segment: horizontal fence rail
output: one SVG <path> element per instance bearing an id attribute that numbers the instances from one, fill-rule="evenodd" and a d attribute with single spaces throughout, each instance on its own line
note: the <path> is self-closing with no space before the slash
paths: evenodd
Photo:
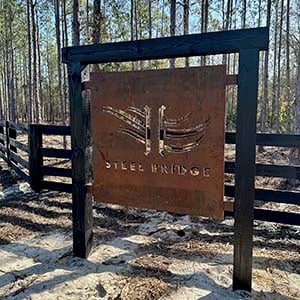
<path id="1" fill-rule="evenodd" d="M 41 128 L 42 134 L 49 135 L 61 135 L 70 136 L 71 134 L 71 130 L 70 126 L 65 126 L 47 125 L 42 125 Z"/>
<path id="2" fill-rule="evenodd" d="M 17 131 L 23 132 L 24 133 L 28 133 L 28 125 L 24 124 L 19 124 L 9 121 L 7 121 L 8 123 L 9 128 L 13 129 Z"/>
<path id="3" fill-rule="evenodd" d="M 18 155 L 12 151 L 10 152 L 10 156 L 12 159 L 13 160 L 22 166 L 27 169 L 29 169 L 29 162 L 22 158 Z"/>
<path id="4" fill-rule="evenodd" d="M 254 216 L 255 220 L 270 222 L 285 224 L 290 225 L 295 225 L 300 226 L 299 215 L 298 213 L 285 212 L 281 211 L 276 211 L 268 209 L 259 209 L 255 208 L 254 211 Z M 233 211 L 227 210 L 225 210 L 225 217 L 233 217 Z"/>
<path id="5" fill-rule="evenodd" d="M 267 202 L 272 202 L 289 204 L 293 204 L 300 205 L 300 192 L 293 192 L 274 190 L 262 189 L 256 188 L 255 191 L 255 199 L 260 201 Z M 225 196 L 234 198 L 235 192 L 235 187 L 232 185 L 227 185 L 227 183 L 224 187 L 225 189 L 225 193 L 224 191 Z"/>
<path id="6" fill-rule="evenodd" d="M 300 167 L 296 166 L 277 165 L 265 164 L 256 164 L 256 176 L 273 177 L 292 178 L 300 180 Z M 226 161 L 225 164 L 225 173 L 234 174 L 235 172 L 235 162 L 233 161 Z"/>
<path id="7" fill-rule="evenodd" d="M 27 153 L 29 153 L 29 150 L 28 145 L 25 144 L 21 142 L 11 139 L 10 142 L 10 144 L 19 149 Z"/>
<path id="8" fill-rule="evenodd" d="M 10 166 L 21 178 L 27 182 L 31 181 L 30 180 L 30 176 L 21 169 L 16 165 L 12 162 L 11 162 Z"/>
<path id="9" fill-rule="evenodd" d="M 51 176 L 66 177 L 72 177 L 72 170 L 70 169 L 65 168 L 61 168 L 49 166 L 43 166 L 42 169 L 43 175 Z"/>
<path id="10" fill-rule="evenodd" d="M 294 147 L 299 148 L 300 146 L 300 135 L 286 134 L 267 134 L 257 133 L 256 140 L 256 145 L 259 146 L 269 146 L 286 147 L 290 148 Z M 225 137 L 225 143 L 228 144 L 235 144 L 235 139 L 236 135 L 235 132 L 226 132 Z"/>
<path id="11" fill-rule="evenodd" d="M 62 149 L 44 148 L 43 149 L 42 147 L 41 152 L 43 157 L 61 158 L 71 159 L 72 150 Z"/>
<path id="12" fill-rule="evenodd" d="M 61 192 L 72 193 L 72 184 L 64 183 L 55 182 L 49 181 L 44 181 L 43 179 L 42 184 L 42 188 L 45 189 L 59 191 Z"/>

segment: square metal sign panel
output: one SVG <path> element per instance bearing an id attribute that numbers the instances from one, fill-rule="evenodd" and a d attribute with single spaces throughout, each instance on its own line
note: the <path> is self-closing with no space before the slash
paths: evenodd
<path id="1" fill-rule="evenodd" d="M 92 192 L 97 201 L 136 207 L 150 208 L 160 210 L 218 218 L 223 218 L 224 170 L 224 138 L 225 104 L 226 66 L 215 66 L 147 71 L 100 73 L 92 73 L 90 85 L 91 89 L 91 114 L 93 145 L 93 183 Z"/>

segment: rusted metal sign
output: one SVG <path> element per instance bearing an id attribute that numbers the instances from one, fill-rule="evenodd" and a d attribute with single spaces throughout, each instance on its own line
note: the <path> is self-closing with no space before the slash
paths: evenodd
<path id="1" fill-rule="evenodd" d="M 209 67 L 114 73 L 92 73 L 90 85 L 91 89 L 91 107 L 93 146 L 93 173 L 94 179 L 92 191 L 97 201 L 136 207 L 140 207 L 219 218 L 223 218 L 224 154 L 224 128 L 226 71 L 225 66 L 211 66 Z"/>

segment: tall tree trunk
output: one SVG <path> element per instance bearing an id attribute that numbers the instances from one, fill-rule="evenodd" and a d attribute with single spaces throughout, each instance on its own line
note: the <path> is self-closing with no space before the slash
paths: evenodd
<path id="1" fill-rule="evenodd" d="M 203 33 L 207 32 L 208 26 L 208 16 L 209 2 L 208 0 L 204 0 L 202 1 L 201 16 L 201 33 Z M 201 65 L 204 66 L 206 65 L 206 58 L 207 57 L 203 56 L 201 58 Z"/>
<path id="2" fill-rule="evenodd" d="M 97 44 L 101 42 L 102 21 L 101 8 L 101 0 L 94 0 L 94 11 L 93 18 L 94 16 L 93 33 L 93 44 Z"/>
<path id="3" fill-rule="evenodd" d="M 12 27 L 13 25 L 13 13 L 11 9 L 11 6 L 9 6 L 9 17 L 8 15 L 9 21 L 9 39 L 8 37 L 9 45 L 9 50 L 10 74 L 9 79 L 10 99 L 10 120 L 14 122 L 16 121 L 16 102 L 15 95 L 14 76 L 15 78 L 14 69 L 14 56 L 13 37 Z"/>
<path id="4" fill-rule="evenodd" d="M 133 1 L 135 2 L 134 9 L 134 17 L 135 33 L 135 40 L 138 40 L 138 18 L 139 20 L 138 15 L 138 10 L 137 8 L 138 4 L 138 0 Z"/>
<path id="5" fill-rule="evenodd" d="M 99 44 L 101 41 L 102 22 L 101 9 L 101 0 L 94 0 L 94 9 L 93 16 L 94 20 L 93 25 L 93 44 Z M 94 64 L 93 66 L 93 70 L 95 71 L 99 71 L 99 67 L 98 64 Z"/>
<path id="6" fill-rule="evenodd" d="M 276 0 L 275 7 L 274 12 L 275 10 L 275 19 L 274 38 L 274 43 L 273 70 L 273 74 L 272 93 L 272 104 L 271 123 L 271 129 L 274 129 L 274 124 L 276 116 L 276 75 L 277 55 L 278 35 L 278 10 L 279 0 Z"/>
<path id="7" fill-rule="evenodd" d="M 7 99 L 6 94 L 6 86 L 4 72 L 1 72 L 1 78 L 2 94 L 2 111 L 1 118 L 4 119 L 6 118 L 5 112 L 6 110 L 5 106 L 6 107 L 5 99 Z"/>
<path id="8" fill-rule="evenodd" d="M 268 69 L 269 61 L 269 52 L 267 49 L 264 54 L 264 62 L 263 83 L 263 98 L 261 112 L 260 131 L 265 133 L 266 129 L 267 118 L 268 104 L 268 77 L 269 67 Z M 271 0 L 268 0 L 267 7 L 267 15 L 266 26 L 270 28 L 271 10 Z"/>
<path id="9" fill-rule="evenodd" d="M 223 10 L 223 17 L 224 15 L 223 24 L 223 30 L 225 30 L 225 31 L 229 29 L 229 25 L 231 16 L 231 4 L 232 0 L 227 0 L 227 4 L 226 15 L 224 12 L 224 8 Z M 225 64 L 227 63 L 227 54 L 223 54 L 222 63 Z M 224 0 L 223 1 L 223 7 L 224 7 Z"/>
<path id="10" fill-rule="evenodd" d="M 61 121 L 62 125 L 66 125 L 66 114 L 65 110 L 64 99 L 62 89 L 62 82 L 61 61 L 61 57 L 60 50 L 61 46 L 60 35 L 61 37 L 60 30 L 60 24 L 59 20 L 60 16 L 60 9 L 59 0 L 55 0 L 55 12 L 56 36 L 57 56 L 57 64 L 58 84 L 59 99 L 60 105 L 60 109 Z M 67 145 L 66 141 L 66 138 L 64 135 L 63 140 L 64 147 L 65 149 Z"/>
<path id="11" fill-rule="evenodd" d="M 259 8 L 258 13 L 258 27 L 262 26 L 261 25 L 261 1 L 263 0 L 259 0 L 258 5 L 258 10 Z"/>
<path id="12" fill-rule="evenodd" d="M 287 112 L 286 116 L 287 120 L 287 129 L 289 134 L 291 131 L 291 92 L 290 73 L 290 0 L 287 0 L 286 9 L 287 9 L 286 14 L 287 14 L 286 19 L 286 79 L 287 81 L 286 86 L 287 106 Z"/>
<path id="13" fill-rule="evenodd" d="M 86 0 L 86 43 L 89 43 L 90 39 L 90 23 L 89 8 L 89 0 Z"/>
<path id="14" fill-rule="evenodd" d="M 77 46 L 80 45 L 80 32 L 79 15 L 79 1 L 77 0 L 73 0 L 73 10 L 72 27 L 72 44 L 73 46 Z"/>
<path id="15" fill-rule="evenodd" d="M 188 0 L 184 0 L 184 8 L 183 6 L 184 12 L 184 21 L 183 19 L 184 27 L 184 33 L 185 35 L 189 34 L 189 17 L 190 1 Z M 186 57 L 185 60 L 185 66 L 188 67 L 189 67 L 189 57 Z"/>
<path id="16" fill-rule="evenodd" d="M 164 23 L 165 7 L 165 0 L 162 0 L 162 4 L 161 17 L 161 36 L 164 37 Z"/>
<path id="17" fill-rule="evenodd" d="M 246 28 L 246 24 L 247 10 L 247 0 L 243 0 L 243 6 L 242 21 L 242 27 L 243 29 Z"/>
<path id="18" fill-rule="evenodd" d="M 47 67 L 48 77 L 47 75 L 48 81 L 48 94 L 49 98 L 48 113 L 47 119 L 53 124 L 54 122 L 54 105 L 52 89 L 53 79 L 52 70 L 50 64 L 50 55 L 49 44 L 47 40 L 47 47 L 46 52 L 47 50 L 46 57 Z"/>
<path id="19" fill-rule="evenodd" d="M 281 76 L 280 72 L 281 66 L 281 58 L 282 38 L 282 30 L 283 24 L 284 4 L 284 0 L 281 0 L 280 20 L 279 31 L 278 51 L 277 68 L 278 75 L 277 78 L 277 83 L 276 100 L 275 104 L 276 110 L 275 109 L 276 115 L 276 132 L 279 132 L 280 130 L 280 122 L 279 118 L 280 114 L 280 110 L 281 102 L 280 104 L 281 90 Z"/>
<path id="20" fill-rule="evenodd" d="M 300 134 L 300 46 L 298 50 L 297 61 L 297 76 L 296 89 L 296 93 L 294 105 L 295 116 L 294 119 L 294 133 L 296 134 Z"/>
<path id="21" fill-rule="evenodd" d="M 33 113 L 32 106 L 32 65 L 31 36 L 31 31 L 30 12 L 30 0 L 27 0 L 27 30 L 28 50 L 28 83 L 27 81 L 28 89 L 28 98 L 27 102 L 28 118 L 28 122 L 31 123 L 33 122 L 33 118 L 32 111 Z"/>
<path id="22" fill-rule="evenodd" d="M 300 134 L 300 46 L 298 46 L 297 61 L 297 75 L 296 88 L 296 92 L 294 104 L 294 114 L 293 133 L 296 134 Z M 290 164 L 295 165 L 300 165 L 300 148 L 293 148 L 291 149 L 290 158 Z M 296 180 L 293 181 L 296 182 Z"/>
<path id="23" fill-rule="evenodd" d="M 36 38 L 37 58 L 37 82 L 38 96 L 37 109 L 39 117 L 39 122 L 43 120 L 43 102 L 42 91 L 43 91 L 42 87 L 42 83 L 41 64 L 41 57 L 40 44 L 39 29 L 39 25 L 37 13 L 36 14 Z"/>
<path id="24" fill-rule="evenodd" d="M 67 67 L 64 63 L 62 67 L 63 69 L 63 95 L 64 109 L 66 122 L 67 124 L 68 114 L 68 108 L 69 106 L 67 104 L 69 98 L 68 97 L 68 84 Z M 63 31 L 63 47 L 67 47 L 69 43 L 68 40 L 69 40 L 68 37 L 67 18 L 67 14 L 66 3 L 67 0 L 63 0 L 62 5 L 63 24 L 62 29 L 63 27 L 62 33 Z"/>
<path id="25" fill-rule="evenodd" d="M 133 41 L 135 36 L 134 31 L 134 10 L 135 0 L 131 0 L 130 15 L 130 22 L 131 22 L 130 26 L 131 24 L 130 28 L 131 32 L 130 30 L 130 35 L 131 41 Z"/>
<path id="26" fill-rule="evenodd" d="M 63 101 L 62 82 L 61 60 L 61 42 L 60 21 L 60 9 L 59 0 L 55 0 L 55 15 L 56 31 L 56 35 L 57 55 L 57 63 L 58 77 L 59 93 L 60 109 L 61 117 L 61 121 L 63 125 L 66 125 L 66 117 L 64 108 L 65 108 Z M 64 135 L 64 146 L 66 149 L 66 140 Z"/>
<path id="27" fill-rule="evenodd" d="M 10 74 L 8 50 L 8 44 L 7 39 L 8 41 L 7 35 L 8 37 L 7 28 L 6 26 L 5 29 L 5 41 L 3 49 L 4 65 L 4 72 L 3 76 L 4 78 L 5 96 L 6 101 L 4 102 L 6 103 L 5 108 L 5 116 L 6 120 L 9 120 L 10 100 L 10 99 L 9 78 Z"/>
<path id="28" fill-rule="evenodd" d="M 3 97 L 2 92 L 2 87 L 0 84 L 0 117 L 3 121 L 3 101 L 2 103 L 3 99 L 2 101 Z"/>
<path id="29" fill-rule="evenodd" d="M 132 41 L 136 39 L 137 32 L 136 34 L 136 27 L 137 25 L 135 24 L 136 20 L 136 15 L 135 17 L 136 11 L 136 0 L 131 0 L 130 20 L 131 22 L 131 41 Z M 132 62 L 132 70 L 136 70 L 137 69 L 137 65 L 136 62 Z"/>
<path id="30" fill-rule="evenodd" d="M 33 96 L 35 108 L 35 122 L 38 123 L 40 122 L 40 103 L 38 87 L 38 68 L 37 47 L 37 42 L 36 38 L 37 34 L 36 23 L 36 2 L 35 0 L 31 0 L 31 14 L 32 32 L 31 39 L 32 37 L 33 53 Z"/>
<path id="31" fill-rule="evenodd" d="M 148 0 L 148 38 L 151 39 L 152 37 L 152 0 Z M 152 67 L 152 63 L 150 59 L 149 61 L 149 69 L 153 68 Z"/>
<path id="32" fill-rule="evenodd" d="M 176 26 L 176 0 L 171 0 L 170 7 L 170 37 L 175 36 Z M 174 68 L 175 66 L 175 58 L 171 58 L 169 62 L 170 66 L 170 68 Z"/>

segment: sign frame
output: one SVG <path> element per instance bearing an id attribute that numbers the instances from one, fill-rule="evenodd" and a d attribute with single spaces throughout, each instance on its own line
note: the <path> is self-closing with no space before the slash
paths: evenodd
<path id="1" fill-rule="evenodd" d="M 236 139 L 235 184 L 234 235 L 233 290 L 244 290 L 251 291 L 252 279 L 253 233 L 255 186 L 256 125 L 259 63 L 259 51 L 268 50 L 269 38 L 269 27 L 214 32 L 134 41 L 70 47 L 62 49 L 63 62 L 67 64 L 68 70 L 70 106 L 70 114 L 72 157 L 72 201 L 73 223 L 73 252 L 75 256 L 85 258 L 89 255 L 92 245 L 92 201 L 91 196 L 88 192 L 88 185 L 91 180 L 91 143 L 89 98 L 83 95 L 81 73 L 87 65 L 92 64 L 158 59 L 235 53 L 239 54 L 237 114 Z"/>

